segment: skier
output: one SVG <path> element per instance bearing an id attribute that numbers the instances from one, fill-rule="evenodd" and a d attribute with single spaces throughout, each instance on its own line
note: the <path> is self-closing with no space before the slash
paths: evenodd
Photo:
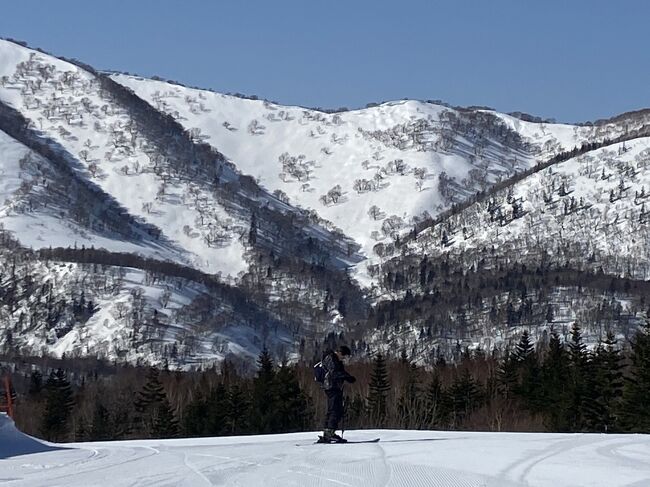
<path id="1" fill-rule="evenodd" d="M 344 368 L 343 361 L 351 355 L 350 348 L 342 344 L 336 351 L 329 350 L 324 353 L 321 363 L 324 374 L 322 386 L 327 396 L 327 413 L 323 435 L 318 441 L 323 443 L 346 442 L 342 437 L 336 434 L 336 430 L 344 412 L 343 407 L 343 383 L 346 382 L 352 383 L 356 382 L 356 378 L 348 373 Z"/>

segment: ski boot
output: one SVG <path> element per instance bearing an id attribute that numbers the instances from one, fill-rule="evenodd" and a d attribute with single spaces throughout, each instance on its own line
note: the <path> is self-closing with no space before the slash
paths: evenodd
<path id="1" fill-rule="evenodd" d="M 322 436 L 319 436 L 317 443 L 346 443 L 347 440 L 336 434 L 335 430 L 329 429 L 325 429 Z"/>

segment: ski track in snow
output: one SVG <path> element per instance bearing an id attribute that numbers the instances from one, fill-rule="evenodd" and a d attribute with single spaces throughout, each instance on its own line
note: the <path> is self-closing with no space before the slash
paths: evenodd
<path id="1" fill-rule="evenodd" d="M 167 486 L 372 487 L 450 487 L 623 486 L 638 487 L 650 484 L 650 436 L 642 435 L 468 433 L 384 430 L 386 431 L 349 431 L 349 439 L 369 439 L 382 436 L 380 444 L 316 445 L 308 443 L 316 434 L 310 433 L 248 437 L 153 440 L 65 444 L 59 450 L 9 457 L 0 462 L 0 483 L 9 487 L 26 486 L 122 486 L 126 487 Z M 18 437 L 0 439 L 9 443 Z"/>

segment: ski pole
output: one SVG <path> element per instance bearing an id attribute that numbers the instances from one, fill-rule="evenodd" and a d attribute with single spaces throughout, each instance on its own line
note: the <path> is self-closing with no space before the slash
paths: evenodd
<path id="1" fill-rule="evenodd" d="M 341 438 L 343 438 L 345 422 L 345 418 L 347 406 L 347 401 L 344 401 L 344 393 L 345 383 L 344 381 L 341 388 L 343 407 L 343 414 L 341 420 Z"/>

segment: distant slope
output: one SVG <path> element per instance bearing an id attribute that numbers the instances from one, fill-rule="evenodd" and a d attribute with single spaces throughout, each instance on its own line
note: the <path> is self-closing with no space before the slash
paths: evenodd
<path id="1" fill-rule="evenodd" d="M 511 116 L 488 111 L 456 109 L 415 101 L 390 102 L 372 108 L 332 114 L 296 107 L 288 107 L 258 100 L 249 100 L 115 73 L 112 78 L 130 88 L 156 108 L 172 115 L 198 139 L 217 147 L 241 170 L 258 178 L 262 185 L 288 201 L 315 212 L 360 243 L 366 256 L 374 262 L 373 245 L 408 231 L 420 220 L 433 216 L 490 186 L 574 146 L 619 135 L 624 130 L 623 123 L 594 127 L 524 122 Z M 370 284 L 363 262 L 357 266 L 356 277 Z M 626 128 L 635 125 L 627 120 Z"/>
<path id="2" fill-rule="evenodd" d="M 423 232 L 410 245 L 410 251 L 417 255 L 434 255 L 468 256 L 486 247 L 495 247 L 500 255 L 510 255 L 512 261 L 533 264 L 544 262 L 563 263 L 580 268 L 602 269 L 605 273 L 646 280 L 650 274 L 650 200 L 650 138 L 640 138 L 596 150 L 550 167 L 518 182 L 492 195 L 485 201 L 473 205 L 442 223 Z"/>

